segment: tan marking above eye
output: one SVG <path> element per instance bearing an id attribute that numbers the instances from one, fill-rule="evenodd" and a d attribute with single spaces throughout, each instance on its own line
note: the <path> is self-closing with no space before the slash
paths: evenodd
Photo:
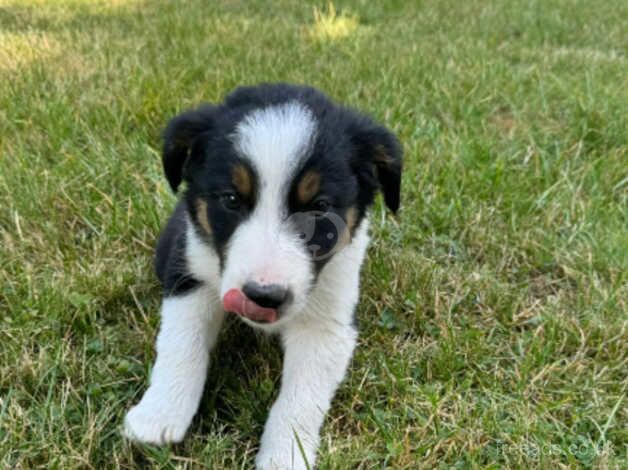
<path id="1" fill-rule="evenodd" d="M 297 187 L 297 195 L 298 199 L 301 204 L 306 204 L 314 198 L 318 192 L 320 187 L 320 180 L 321 178 L 320 173 L 312 170 L 306 173 L 301 179 Z"/>
<path id="2" fill-rule="evenodd" d="M 232 169 L 231 175 L 233 184 L 242 197 L 247 198 L 251 197 L 252 189 L 252 178 L 250 172 L 244 165 L 240 164 L 236 164 Z"/>
<path id="3" fill-rule="evenodd" d="M 208 206 L 206 201 L 200 198 L 196 200 L 196 211 L 197 219 L 199 223 L 203 229 L 207 234 L 211 234 L 212 232 L 210 224 L 208 219 L 207 212 Z"/>

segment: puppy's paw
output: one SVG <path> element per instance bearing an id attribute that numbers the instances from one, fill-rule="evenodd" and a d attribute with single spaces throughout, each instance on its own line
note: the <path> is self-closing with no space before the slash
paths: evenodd
<path id="1" fill-rule="evenodd" d="M 181 442 L 183 439 L 189 425 L 189 421 L 168 413 L 156 406 L 150 406 L 140 403 L 129 410 L 125 418 L 124 423 L 123 432 L 124 436 L 131 440 L 144 443 L 160 445 Z"/>
<path id="2" fill-rule="evenodd" d="M 295 453 L 291 451 L 290 446 L 286 448 L 282 449 L 277 448 L 273 449 L 265 449 L 263 446 L 256 457 L 256 470 L 305 470 L 314 468 L 314 458 L 305 456 L 297 448 Z M 306 459 L 308 463 L 306 465 Z"/>

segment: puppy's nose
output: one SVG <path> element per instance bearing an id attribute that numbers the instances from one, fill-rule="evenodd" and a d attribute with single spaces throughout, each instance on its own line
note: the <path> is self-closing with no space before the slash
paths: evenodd
<path id="1" fill-rule="evenodd" d="M 252 281 L 248 281 L 242 288 L 243 293 L 251 300 L 262 307 L 276 309 L 287 300 L 288 294 L 288 289 L 278 284 L 270 284 L 262 285 Z"/>

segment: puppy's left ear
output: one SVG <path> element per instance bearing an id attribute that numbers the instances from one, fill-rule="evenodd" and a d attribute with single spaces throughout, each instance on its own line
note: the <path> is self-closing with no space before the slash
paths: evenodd
<path id="1" fill-rule="evenodd" d="M 163 135 L 164 140 L 162 161 L 165 174 L 168 181 L 173 191 L 176 192 L 185 174 L 185 167 L 190 158 L 193 146 L 199 137 L 212 130 L 214 126 L 214 115 L 217 108 L 211 105 L 206 104 L 195 109 L 187 111 L 175 117 L 168 124 Z"/>
<path id="2" fill-rule="evenodd" d="M 361 184 L 372 185 L 381 189 L 387 206 L 394 214 L 398 210 L 400 202 L 402 160 L 402 148 L 397 138 L 389 130 L 382 126 L 369 122 L 364 123 L 355 130 L 352 137 L 353 142 L 358 152 L 359 160 L 358 178 Z"/>

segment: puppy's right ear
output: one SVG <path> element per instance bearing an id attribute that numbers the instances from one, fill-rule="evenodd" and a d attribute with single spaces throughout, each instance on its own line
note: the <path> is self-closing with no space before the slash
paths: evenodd
<path id="1" fill-rule="evenodd" d="M 183 178 L 184 170 L 186 163 L 190 156 L 192 148 L 198 137 L 210 131 L 214 126 L 214 117 L 217 107 L 210 105 L 203 105 L 195 109 L 187 111 L 175 117 L 169 122 L 164 132 L 164 141 L 162 161 L 166 177 L 173 191 L 176 192 Z"/>

